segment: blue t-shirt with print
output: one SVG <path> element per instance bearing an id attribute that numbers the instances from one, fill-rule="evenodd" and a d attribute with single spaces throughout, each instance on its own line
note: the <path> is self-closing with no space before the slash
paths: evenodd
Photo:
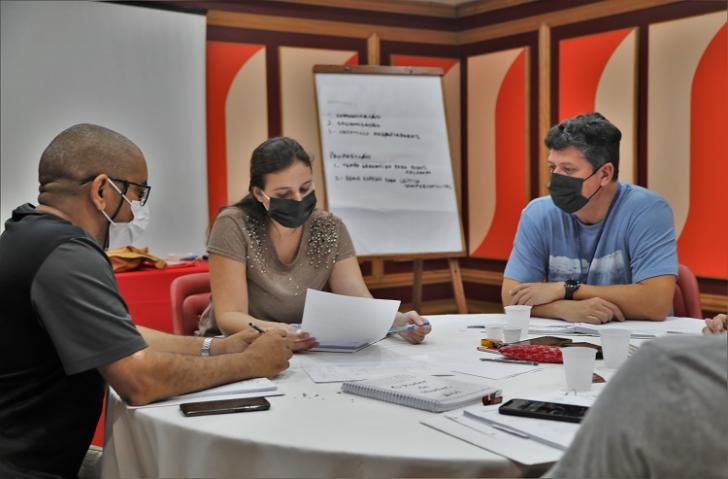
<path id="1" fill-rule="evenodd" d="M 566 213 L 557 207 L 549 196 L 538 198 L 530 202 L 522 212 L 513 248 L 504 273 L 505 277 L 521 282 L 555 282 L 575 279 L 584 284 L 599 285 L 634 284 L 649 278 L 664 275 L 677 275 L 678 269 L 675 234 L 672 210 L 666 201 L 659 195 L 642 187 L 619 182 L 616 194 L 606 218 L 598 224 L 586 225 L 580 222 L 575 215 Z"/>

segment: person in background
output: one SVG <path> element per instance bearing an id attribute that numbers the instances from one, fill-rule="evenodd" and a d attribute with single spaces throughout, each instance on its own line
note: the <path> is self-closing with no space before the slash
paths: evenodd
<path id="1" fill-rule="evenodd" d="M 533 305 L 532 316 L 600 324 L 615 320 L 636 319 L 661 321 L 670 313 L 678 268 L 672 210 L 661 196 L 642 187 L 618 181 L 620 131 L 598 112 L 572 117 L 551 128 L 544 139 L 549 150 L 548 165 L 551 173 L 548 196 L 532 200 L 522 212 L 512 251 L 505 269 L 501 295 L 503 304 Z"/>
<path id="2" fill-rule="evenodd" d="M 321 290 L 328 286 L 333 293 L 362 297 L 371 297 L 362 275 L 349 234 L 343 222 L 331 213 L 316 209 L 316 197 L 311 160 L 299 143 L 290 138 L 280 137 L 267 140 L 255 149 L 251 157 L 249 194 L 236 204 L 221 210 L 211 230 L 208 241 L 212 294 L 212 302 L 201 318 L 198 335 L 231 334 L 246 328 L 251 322 L 261 328 L 274 328 L 293 333 L 297 330 L 289 324 L 301 322 L 307 288 Z M 415 324 L 416 328 L 399 334 L 410 343 L 422 342 L 431 329 L 416 312 L 397 313 L 392 326 Z M 298 342 L 295 350 L 305 350 L 317 345 L 311 337 Z"/>
<path id="3" fill-rule="evenodd" d="M 727 368 L 728 362 L 728 316 L 721 314 L 706 321 L 705 336 L 684 336 L 660 338 L 645 343 L 634 357 L 627 362 L 610 381 L 586 416 L 570 448 L 544 477 L 557 478 L 641 478 L 650 477 L 725 478 L 728 470 L 726 447 L 728 388 Z"/>
<path id="4" fill-rule="evenodd" d="M 151 188 L 147 183 L 147 166 L 141 151 L 128 138 L 100 126 L 80 123 L 59 133 L 42 153 L 39 166 L 40 193 L 37 208 L 27 203 L 14 210 L 0 238 L 0 289 L 4 294 L 0 306 L 0 469 L 0 477 L 76 477 L 99 420 L 107 381 L 129 404 L 140 405 L 173 396 L 247 378 L 274 376 L 287 368 L 293 345 L 285 331 L 276 329 L 261 335 L 251 328 L 224 339 L 175 336 L 134 325 L 116 285 L 110 262 L 103 249 L 115 231 L 133 230 L 137 219 L 149 217 L 144 212 Z"/>

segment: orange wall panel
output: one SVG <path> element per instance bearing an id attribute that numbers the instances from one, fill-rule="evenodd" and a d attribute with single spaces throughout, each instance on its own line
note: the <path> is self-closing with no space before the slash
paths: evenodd
<path id="1" fill-rule="evenodd" d="M 229 89 L 237 74 L 247 61 L 264 47 L 260 45 L 232 43 L 226 42 L 208 41 L 206 51 L 206 80 L 207 126 L 208 203 L 210 221 L 211 225 L 220 208 L 228 204 L 227 171 L 226 107 L 226 101 Z"/>

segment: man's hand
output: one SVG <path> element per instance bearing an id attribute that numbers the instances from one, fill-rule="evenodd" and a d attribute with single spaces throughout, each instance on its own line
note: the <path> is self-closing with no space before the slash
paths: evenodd
<path id="1" fill-rule="evenodd" d="M 568 313 L 564 319 L 570 322 L 584 322 L 594 324 L 600 324 L 612 321 L 624 321 L 625 317 L 619 307 L 608 301 L 597 297 L 584 300 L 567 301 L 565 303 L 569 309 Z"/>
<path id="2" fill-rule="evenodd" d="M 261 334 L 251 329 L 246 329 L 224 338 L 214 338 L 211 344 L 211 355 L 229 354 L 242 352 Z"/>
<path id="3" fill-rule="evenodd" d="M 406 313 L 398 313 L 393 323 L 393 327 L 405 326 L 409 324 L 414 324 L 418 327 L 409 331 L 406 331 L 399 333 L 401 337 L 412 344 L 418 344 L 424 341 L 426 335 L 431 332 L 431 326 L 425 323 L 425 320 L 415 311 L 410 311 Z"/>
<path id="4" fill-rule="evenodd" d="M 251 370 L 256 377 L 273 377 L 289 367 L 288 359 L 292 356 L 292 351 L 287 336 L 286 332 L 278 328 L 272 328 L 272 329 L 260 335 L 248 346 L 243 354 L 246 359 L 250 361 Z"/>
<path id="5" fill-rule="evenodd" d="M 702 330 L 703 334 L 719 334 L 728 332 L 728 316 L 725 314 L 720 314 L 712 318 L 705 319 L 706 327 Z"/>
<path id="6" fill-rule="evenodd" d="M 512 305 L 527 305 L 536 306 L 553 302 L 564 298 L 565 294 L 565 287 L 563 282 L 544 282 L 540 283 L 522 283 L 512 288 L 509 292 Z"/>

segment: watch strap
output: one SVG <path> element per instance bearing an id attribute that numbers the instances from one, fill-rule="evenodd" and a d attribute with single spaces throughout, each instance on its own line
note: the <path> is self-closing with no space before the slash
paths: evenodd
<path id="1" fill-rule="evenodd" d="M 207 337 L 203 339 L 201 350 L 201 356 L 205 357 L 210 356 L 211 349 L 211 345 L 213 338 L 214 337 Z"/>

